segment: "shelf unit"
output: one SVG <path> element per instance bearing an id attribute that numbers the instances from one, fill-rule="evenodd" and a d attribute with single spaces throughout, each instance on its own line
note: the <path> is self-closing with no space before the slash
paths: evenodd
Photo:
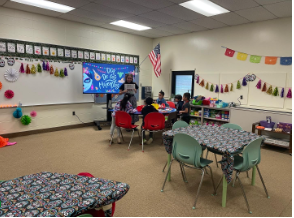
<path id="1" fill-rule="evenodd" d="M 292 155 L 292 132 L 288 133 L 284 132 L 276 132 L 272 130 L 273 131 L 261 130 L 256 128 L 256 126 L 258 126 L 261 124 L 258 122 L 252 124 L 252 133 L 255 133 L 256 130 L 258 130 L 258 135 L 262 135 L 263 132 L 266 132 L 276 134 L 280 134 L 289 136 L 289 146 L 285 147 L 287 146 L 282 145 L 269 142 L 263 141 L 265 142 L 263 143 L 268 145 L 280 147 L 287 148 L 289 149 L 289 154 Z"/>
<path id="2" fill-rule="evenodd" d="M 204 117 L 204 109 L 210 109 L 222 111 L 230 111 L 230 108 L 219 108 L 206 106 L 200 105 L 191 105 L 191 111 L 193 107 L 194 108 L 201 108 L 201 116 L 190 115 L 193 119 L 193 117 L 197 118 L 201 118 L 201 125 L 203 125 L 204 121 L 204 119 L 216 121 L 227 123 L 231 122 L 230 121 L 229 122 L 231 114 L 230 112 L 229 115 L 229 120 L 225 120 L 219 119 L 208 117 Z"/>

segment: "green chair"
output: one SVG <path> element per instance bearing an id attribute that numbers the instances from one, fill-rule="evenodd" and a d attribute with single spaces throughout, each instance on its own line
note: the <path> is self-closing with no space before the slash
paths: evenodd
<path id="1" fill-rule="evenodd" d="M 177 121 L 173 124 L 172 128 L 173 130 L 178 128 L 190 126 L 185 122 L 183 121 Z"/>
<path id="2" fill-rule="evenodd" d="M 250 209 L 248 201 L 246 197 L 244 189 L 241 181 L 239 175 L 242 172 L 247 172 L 251 169 L 255 167 L 256 167 L 260 178 L 264 188 L 266 194 L 268 198 L 270 198 L 267 191 L 265 184 L 259 169 L 258 164 L 260 163 L 261 159 L 260 149 L 263 138 L 258 138 L 247 145 L 243 151 L 243 156 L 235 156 L 234 160 L 234 164 L 233 167 L 236 172 L 236 175 L 235 180 L 239 180 L 238 181 L 242 190 L 243 195 L 248 209 L 248 211 L 250 214 L 252 213 Z M 221 179 L 218 184 L 216 189 L 216 191 L 219 186 L 222 180 L 222 176 Z"/>
<path id="3" fill-rule="evenodd" d="M 81 214 L 83 215 L 79 215 L 78 217 L 94 217 L 90 214 Z"/>
<path id="4" fill-rule="evenodd" d="M 216 164 L 218 168 L 218 163 L 216 154 L 221 155 L 223 155 L 223 153 L 219 152 L 216 150 L 211 148 L 207 148 L 207 152 L 206 157 L 207 160 L 208 154 L 209 151 L 214 153 Z M 223 124 L 222 127 L 233 129 L 239 130 L 243 130 L 242 129 L 239 125 L 228 123 L 227 124 Z M 237 154 L 241 152 L 242 151 L 238 151 L 238 152 L 235 153 Z"/>
<path id="5" fill-rule="evenodd" d="M 188 182 L 187 181 L 184 171 L 184 166 L 191 168 L 198 169 L 202 171 L 201 176 L 202 174 L 201 179 L 197 192 L 195 201 L 192 209 L 196 209 L 196 205 L 199 194 L 205 173 L 204 170 L 207 166 L 210 170 L 211 178 L 214 189 L 216 193 L 211 167 L 208 165 L 213 162 L 213 161 L 202 158 L 201 157 L 202 152 L 202 148 L 198 141 L 192 137 L 186 134 L 180 133 L 179 133 L 174 136 L 172 153 L 173 157 L 169 166 L 167 174 L 161 191 L 162 193 L 169 173 L 171 169 L 172 162 L 175 160 L 180 163 L 180 167 L 182 175 L 184 182 Z"/>

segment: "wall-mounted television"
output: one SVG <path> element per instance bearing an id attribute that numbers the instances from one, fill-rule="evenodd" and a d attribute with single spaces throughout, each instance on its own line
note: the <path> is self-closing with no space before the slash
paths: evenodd
<path id="1" fill-rule="evenodd" d="M 135 66 L 131 65 L 104 64 L 96 63 L 91 63 L 83 62 L 83 94 L 115 94 L 119 93 L 119 89 L 121 85 L 125 82 L 125 74 L 131 74 L 135 75 Z"/>

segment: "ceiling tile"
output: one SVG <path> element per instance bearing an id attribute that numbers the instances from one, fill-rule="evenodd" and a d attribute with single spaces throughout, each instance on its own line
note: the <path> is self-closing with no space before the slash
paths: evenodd
<path id="1" fill-rule="evenodd" d="M 292 16 L 292 1 L 284 1 L 279 3 L 268 5 L 264 5 L 264 9 L 265 8 L 275 15 L 275 16 L 280 17 L 287 17 Z"/>
<path id="2" fill-rule="evenodd" d="M 88 0 L 49 0 L 60 4 L 62 4 L 76 8 L 78 8 L 85 5 L 90 3 L 90 1 Z"/>
<path id="3" fill-rule="evenodd" d="M 118 9 L 122 11 L 128 12 L 134 14 L 139 14 L 148 12 L 152 10 L 152 9 L 146 7 L 138 4 L 136 4 L 127 0 L 106 0 L 108 1 L 102 0 L 92 0 L 96 3 L 98 3 L 102 5 L 109 6 L 107 7 Z"/>
<path id="4" fill-rule="evenodd" d="M 210 0 L 213 2 L 223 7 L 228 10 L 233 11 L 244 9 L 260 6 L 253 0 Z"/>
<path id="5" fill-rule="evenodd" d="M 76 9 L 68 13 L 70 14 L 91 19 L 96 20 L 100 22 L 106 23 L 110 23 L 118 20 L 117 19 L 117 18 L 107 16 L 99 14 L 84 10 L 80 9 Z"/>
<path id="6" fill-rule="evenodd" d="M 66 13 L 68 14 L 64 14 L 58 18 L 60 18 L 63 19 L 77 22 L 86 24 L 95 26 L 99 26 L 104 24 L 103 22 L 99 22 L 99 21 L 86 18 L 82 17 L 80 17 L 70 14 Z"/>
<path id="7" fill-rule="evenodd" d="M 271 4 L 280 2 L 285 1 L 290 1 L 288 0 L 255 0 L 256 2 L 262 5 Z"/>
<path id="8" fill-rule="evenodd" d="M 171 33 L 161 30 L 156 29 L 152 29 L 150 30 L 140 31 L 132 32 L 135 34 L 148 37 L 153 38 L 157 38 L 166 36 L 170 36 L 174 34 L 172 33 Z"/>
<path id="9" fill-rule="evenodd" d="M 190 10 L 179 5 L 173 5 L 159 10 L 158 11 L 172 16 L 175 17 L 179 18 L 183 20 L 189 21 L 190 20 L 198 19 L 199 18 L 203 18 L 204 16 L 191 10 Z"/>
<path id="10" fill-rule="evenodd" d="M 201 26 L 205 27 L 209 29 L 213 29 L 227 26 L 227 25 L 223 23 L 218 21 L 211 18 L 202 18 L 200 19 L 189 21 L 192 22 L 200 26 Z"/>
<path id="11" fill-rule="evenodd" d="M 234 12 L 238 14 L 243 17 L 251 21 L 260 21 L 274 19 L 277 17 L 271 13 L 267 10 L 265 9 L 261 6 L 257 7 L 243 10 L 236 11 Z"/>
<path id="12" fill-rule="evenodd" d="M 117 18 L 119 19 L 123 19 L 127 17 L 133 16 L 135 14 L 132 14 L 119 10 L 108 7 L 100 4 L 92 3 L 85 6 L 81 7 L 81 9 L 91 11 L 95 13 L 103 14 L 104 15 Z"/>
<path id="13" fill-rule="evenodd" d="M 8 0 L 0 0 L 0 5 L 2 5 Z"/>
<path id="14" fill-rule="evenodd" d="M 175 3 L 179 4 L 187 1 L 189 0 L 168 0 L 174 3 Z"/>
<path id="15" fill-rule="evenodd" d="M 134 3 L 139 4 L 152 9 L 158 9 L 162 8 L 167 7 L 174 4 L 174 3 L 167 0 L 128 0 Z"/>
<path id="16" fill-rule="evenodd" d="M 137 24 L 144 25 L 150 27 L 156 27 L 166 25 L 165 23 L 162 23 L 155 20 L 153 20 L 146 18 L 138 16 L 132 16 L 134 17 L 130 17 L 123 19 L 126 21 L 133 22 Z"/>
<path id="17" fill-rule="evenodd" d="M 183 34 L 191 32 L 192 31 L 185 30 L 175 26 L 171 25 L 164 25 L 166 26 L 161 26 L 156 28 L 156 29 L 165 31 L 176 34 Z"/>
<path id="18" fill-rule="evenodd" d="M 32 6 L 27 5 L 14 2 L 10 1 L 7 1 L 4 5 L 4 7 L 11 8 L 15 9 L 29 12 L 34 13 L 45 15 L 53 17 L 57 17 L 63 14 L 63 13 L 56 12 L 51 10 L 48 10 Z"/>
<path id="19" fill-rule="evenodd" d="M 143 17 L 153 20 L 168 24 L 178 23 L 184 21 L 178 18 L 174 17 L 173 17 L 169 15 L 161 13 L 157 11 L 151 11 L 153 12 L 144 13 L 146 14 L 142 14 L 139 16 Z"/>
<path id="20" fill-rule="evenodd" d="M 229 12 L 231 13 L 227 13 L 214 16 L 210 17 L 212 18 L 228 25 L 238 25 L 246 23 L 249 23 L 250 21 L 244 18 L 233 12 Z"/>
<path id="21" fill-rule="evenodd" d="M 200 26 L 197 25 L 189 22 L 183 22 L 179 23 L 173 25 L 175 26 L 185 30 L 191 31 L 195 32 L 193 31 L 200 31 L 207 30 L 207 28 Z"/>

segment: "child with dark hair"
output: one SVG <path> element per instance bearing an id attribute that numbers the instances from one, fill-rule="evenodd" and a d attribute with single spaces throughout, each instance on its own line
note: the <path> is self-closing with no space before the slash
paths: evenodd
<path id="1" fill-rule="evenodd" d="M 169 107 L 169 105 L 164 98 L 164 94 L 166 94 L 161 90 L 158 95 L 157 104 L 162 105 L 160 104 L 165 104 L 166 107 Z"/>
<path id="2" fill-rule="evenodd" d="M 184 93 L 183 98 L 184 103 L 182 107 L 182 110 L 178 112 L 182 115 L 181 118 L 182 120 L 189 124 L 190 122 L 191 116 L 190 118 L 191 106 L 189 103 L 190 99 L 190 93 Z"/>
<path id="3" fill-rule="evenodd" d="M 159 112 L 152 106 L 154 105 L 150 105 L 153 103 L 153 99 L 151 97 L 147 97 L 149 98 L 146 98 L 145 102 L 146 106 L 142 109 L 143 121 L 142 126 L 144 126 L 144 122 L 146 115 L 152 112 Z M 147 144 L 151 144 L 153 141 L 153 132 L 150 132 L 149 135 L 149 139 L 147 142 L 145 135 L 145 130 L 143 133 L 143 142 Z M 142 130 L 142 127 L 141 128 Z"/>
<path id="4" fill-rule="evenodd" d="M 178 113 L 180 113 L 178 112 L 182 110 L 182 107 L 184 103 L 182 100 L 182 96 L 180 95 L 176 95 L 175 98 L 175 102 L 177 102 L 176 108 Z"/>
<path id="5" fill-rule="evenodd" d="M 124 111 L 128 113 L 132 113 L 136 112 L 136 108 L 135 110 L 132 105 L 129 100 L 130 100 L 131 96 L 130 94 L 125 94 L 124 98 L 116 103 L 114 110 L 112 114 L 112 122 L 110 132 L 110 141 L 112 136 L 114 133 L 115 128 L 117 131 L 117 143 L 121 144 L 120 135 L 120 131 L 118 127 L 116 127 L 115 122 L 115 115 L 116 111 Z"/>

